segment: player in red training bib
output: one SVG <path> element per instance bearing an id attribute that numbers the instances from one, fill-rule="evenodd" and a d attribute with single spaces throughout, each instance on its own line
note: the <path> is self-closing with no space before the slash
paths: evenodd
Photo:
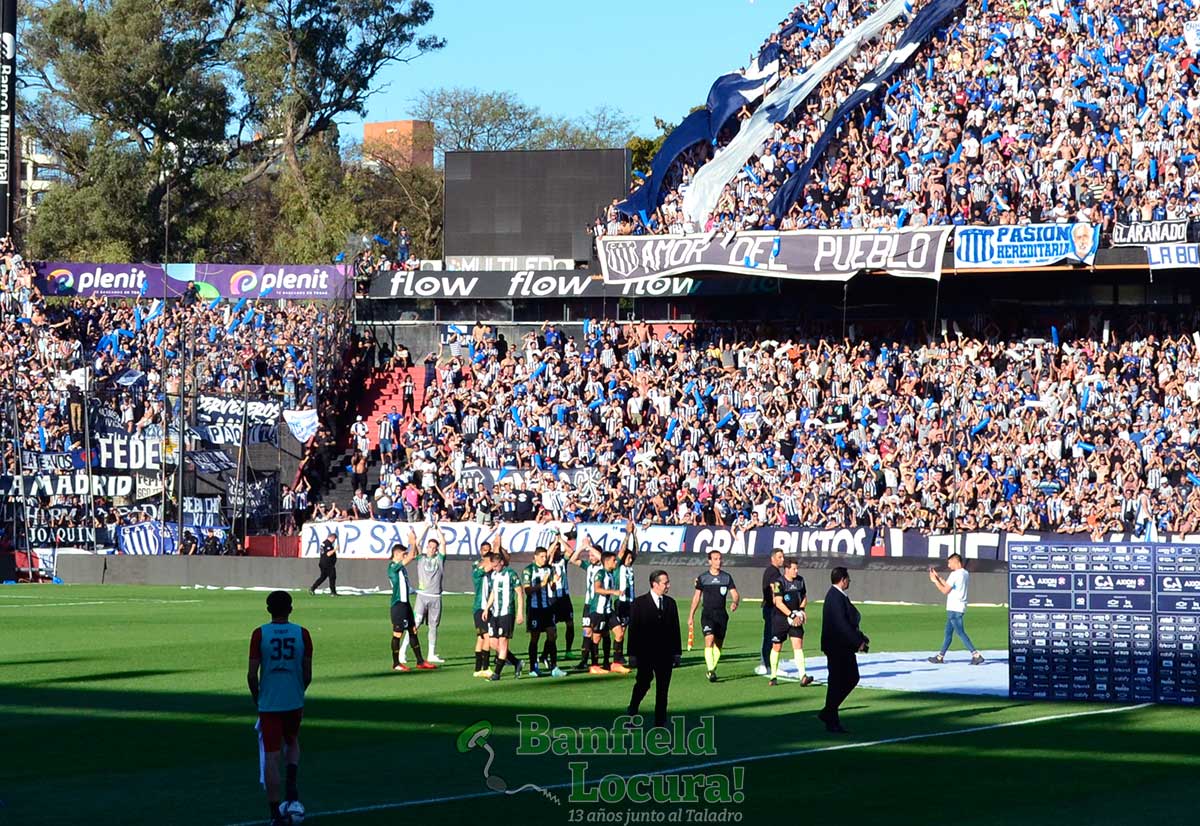
<path id="1" fill-rule="evenodd" d="M 249 648 L 248 686 L 259 712 L 259 736 L 263 758 L 264 780 L 273 824 L 284 823 L 279 811 L 281 802 L 279 766 L 281 747 L 285 748 L 286 772 L 286 801 L 298 801 L 297 777 L 300 752 L 298 738 L 306 690 L 312 679 L 313 646 L 308 630 L 289 621 L 292 608 L 292 598 L 286 591 L 273 591 L 265 601 L 272 620 L 253 631 Z"/>

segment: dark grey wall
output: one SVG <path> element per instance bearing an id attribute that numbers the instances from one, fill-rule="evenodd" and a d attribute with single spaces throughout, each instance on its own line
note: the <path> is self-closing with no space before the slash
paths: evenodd
<path id="1" fill-rule="evenodd" d="M 70 584 L 95 584 L 196 585 L 297 588 L 307 588 L 317 576 L 316 560 L 248 557 L 182 557 L 61 555 L 58 559 L 58 576 Z M 923 567 L 867 566 L 851 570 L 853 599 L 943 605 L 944 598 L 930 583 Z M 651 569 L 662 566 L 671 576 L 673 594 L 681 600 L 690 599 L 694 577 L 704 569 L 699 559 L 662 559 L 650 564 L 635 564 L 639 592 L 645 591 Z M 387 589 L 386 562 L 343 559 L 337 564 L 338 584 L 342 587 Z M 1007 573 L 1003 571 L 974 571 L 969 592 L 973 604 L 1001 604 L 1007 602 Z M 762 565 L 743 566 L 733 565 L 728 568 L 744 598 L 760 597 Z M 452 592 L 471 592 L 470 564 L 466 560 L 449 559 L 444 587 Z M 819 599 L 829 587 L 829 566 L 801 568 L 811 596 Z M 582 591 L 582 574 L 572 570 L 571 587 L 576 598 Z M 530 560 L 518 557 L 512 564 L 519 569 Z"/>

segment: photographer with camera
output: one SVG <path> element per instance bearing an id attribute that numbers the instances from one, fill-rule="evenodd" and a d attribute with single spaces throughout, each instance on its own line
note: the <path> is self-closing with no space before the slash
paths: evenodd
<path id="1" fill-rule="evenodd" d="M 850 577 L 846 567 L 838 566 L 831 571 L 831 585 L 824 599 L 821 635 L 821 649 L 826 654 L 829 674 L 825 707 L 817 715 L 831 733 L 849 733 L 840 722 L 839 707 L 859 682 L 859 674 L 856 653 L 868 653 L 869 640 L 859 629 L 861 615 L 850 600 L 847 593 L 850 583 Z"/>

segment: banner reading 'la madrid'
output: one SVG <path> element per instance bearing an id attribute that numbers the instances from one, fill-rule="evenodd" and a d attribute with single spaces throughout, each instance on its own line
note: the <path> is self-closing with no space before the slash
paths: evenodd
<path id="1" fill-rule="evenodd" d="M 676 235 L 599 238 L 597 246 L 605 283 L 623 283 L 652 278 L 710 272 L 717 272 L 789 279 L 845 282 L 862 271 L 877 271 L 899 276 L 941 278 L 943 253 L 951 227 L 931 227 L 884 231 L 844 231 L 742 232 L 729 239 L 714 233 L 703 235 Z"/>
<path id="2" fill-rule="evenodd" d="M 1084 223 L 990 226 L 961 226 L 956 228 L 954 244 L 954 266 L 960 269 L 1050 266 L 1065 261 L 1090 265 L 1094 262 L 1100 239 L 1099 227 Z"/>

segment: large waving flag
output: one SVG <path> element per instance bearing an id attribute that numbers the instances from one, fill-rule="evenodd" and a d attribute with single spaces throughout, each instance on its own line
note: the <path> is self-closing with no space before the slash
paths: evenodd
<path id="1" fill-rule="evenodd" d="M 946 24 L 965 0 L 933 0 L 916 14 L 896 45 L 843 102 L 834 114 L 825 130 L 817 140 L 808 159 L 780 188 L 771 204 L 771 211 L 780 220 L 802 194 L 813 169 L 838 131 L 853 112 L 879 90 L 888 88 L 889 81 L 912 57 L 917 50 L 930 39 L 936 30 Z"/>
<path id="2" fill-rule="evenodd" d="M 836 69 L 860 48 L 863 43 L 875 37 L 890 23 L 911 10 L 910 0 L 889 0 L 862 23 L 846 34 L 828 53 L 805 72 L 788 78 L 766 97 L 750 119 L 743 124 L 738 134 L 722 152 L 698 170 L 684 198 L 683 211 L 688 219 L 699 224 L 712 212 L 724 187 L 760 148 L 771 134 L 775 124 L 784 120 L 814 91 L 824 78 Z"/>
<path id="3" fill-rule="evenodd" d="M 718 78 L 711 87 L 707 101 L 707 108 L 710 114 L 709 126 L 711 139 L 715 139 L 726 121 L 744 106 L 761 98 L 769 85 L 778 78 L 782 46 L 777 42 L 771 42 L 764 47 L 757 58 L 746 71 L 727 74 Z"/>
<path id="4" fill-rule="evenodd" d="M 715 139 L 725 122 L 745 105 L 759 99 L 778 77 L 781 51 L 780 43 L 766 44 L 758 56 L 744 72 L 734 72 L 719 77 L 710 88 L 706 107 L 691 113 L 666 139 L 652 161 L 649 173 L 643 185 L 617 206 L 621 212 L 628 215 L 649 214 L 656 209 L 665 176 L 671 165 L 685 150 L 698 143 Z"/>

